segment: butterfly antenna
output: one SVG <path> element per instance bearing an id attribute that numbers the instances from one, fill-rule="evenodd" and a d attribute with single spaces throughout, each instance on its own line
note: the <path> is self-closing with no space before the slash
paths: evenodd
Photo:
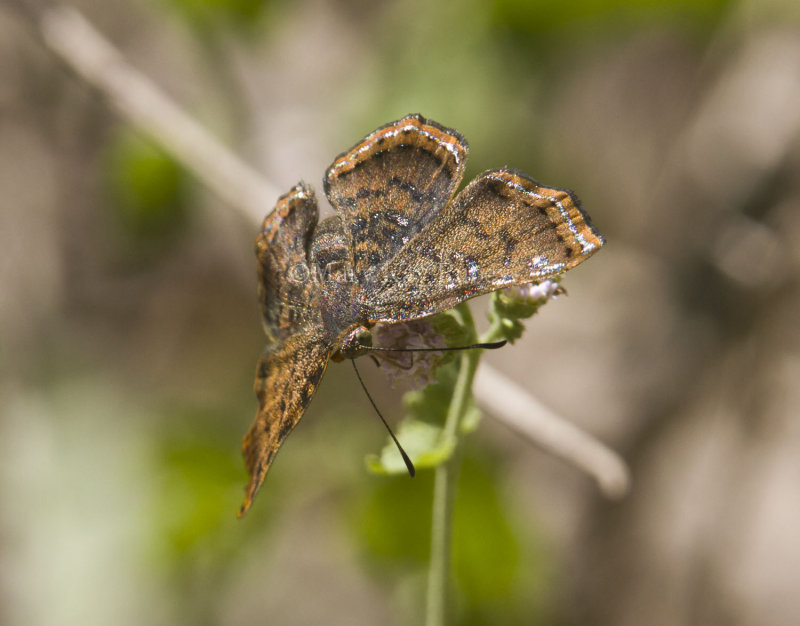
<path id="1" fill-rule="evenodd" d="M 473 344 L 468 346 L 433 348 L 391 348 L 383 347 L 359 346 L 365 350 L 372 351 L 397 352 L 437 352 L 454 351 L 476 349 L 497 349 L 506 345 L 507 340 L 503 340 L 495 342 Z"/>
<path id="2" fill-rule="evenodd" d="M 351 360 L 352 365 L 361 386 L 375 411 L 386 428 L 393 441 L 397 447 L 404 461 L 409 473 L 412 478 L 415 476 L 415 467 L 388 424 L 382 415 L 364 383 L 357 367 L 354 359 Z"/>

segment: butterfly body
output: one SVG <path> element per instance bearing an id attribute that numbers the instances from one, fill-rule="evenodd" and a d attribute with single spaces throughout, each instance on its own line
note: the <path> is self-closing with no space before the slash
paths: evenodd
<path id="1" fill-rule="evenodd" d="M 323 181 L 326 195 L 338 213 L 318 224 L 318 209 L 313 190 L 302 182 L 278 200 L 275 210 L 266 217 L 255 245 L 259 271 L 259 300 L 268 344 L 257 366 L 255 389 L 260 405 L 256 418 L 244 440 L 243 449 L 251 480 L 239 515 L 246 513 L 279 447 L 302 416 L 329 362 L 363 355 L 374 323 L 394 324 L 426 317 L 454 307 L 464 300 L 505 287 L 537 282 L 570 269 L 587 258 L 604 243 L 575 198 L 569 191 L 544 187 L 518 171 L 504 169 L 485 172 L 455 196 L 466 163 L 467 143 L 460 134 L 415 114 L 379 128 L 333 162 Z"/>

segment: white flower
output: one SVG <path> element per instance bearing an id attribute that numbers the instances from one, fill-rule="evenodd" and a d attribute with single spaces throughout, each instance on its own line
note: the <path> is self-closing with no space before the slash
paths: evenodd
<path id="1" fill-rule="evenodd" d="M 394 388 L 399 380 L 410 381 L 411 388 L 418 389 L 436 382 L 435 369 L 441 362 L 445 352 L 413 352 L 393 351 L 389 352 L 377 351 L 369 353 L 377 359 L 381 368 L 390 379 L 390 383 Z M 376 325 L 372 330 L 373 346 L 383 348 L 443 348 L 447 346 L 444 336 L 436 331 L 433 324 L 427 320 L 417 320 L 405 323 Z"/>
<path id="2" fill-rule="evenodd" d="M 548 279 L 538 283 L 531 283 L 520 286 L 514 286 L 503 290 L 503 294 L 509 298 L 525 300 L 531 301 L 536 304 L 543 304 L 559 295 L 566 293 L 563 287 L 560 286 L 558 282 Z"/>

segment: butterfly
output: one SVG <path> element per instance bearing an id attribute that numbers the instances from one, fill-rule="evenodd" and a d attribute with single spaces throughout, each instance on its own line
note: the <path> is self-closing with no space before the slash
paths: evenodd
<path id="1" fill-rule="evenodd" d="M 318 208 L 313 189 L 302 182 L 280 198 L 274 210 L 265 219 L 255 245 L 259 277 L 258 298 L 268 343 L 257 364 L 254 388 L 260 408 L 242 444 L 250 479 L 239 517 L 249 509 L 281 445 L 300 420 L 331 361 L 358 357 L 370 343 L 370 328 L 377 323 L 396 324 L 427 317 L 449 309 L 470 298 L 503 288 L 542 281 L 578 265 L 605 243 L 571 191 L 542 186 L 520 171 L 505 169 L 485 171 L 454 196 L 461 181 L 468 152 L 467 142 L 458 132 L 414 114 L 380 127 L 333 161 L 323 180 L 324 193 L 337 213 L 318 224 Z"/>

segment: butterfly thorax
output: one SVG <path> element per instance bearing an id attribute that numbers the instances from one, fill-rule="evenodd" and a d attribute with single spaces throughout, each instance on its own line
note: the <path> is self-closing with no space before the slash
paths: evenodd
<path id="1" fill-rule="evenodd" d="M 338 342 L 339 346 L 337 350 L 333 352 L 330 358 L 336 362 L 340 362 L 347 358 L 354 359 L 367 353 L 370 346 L 372 346 L 372 336 L 371 332 L 367 326 L 357 326 L 345 333 Z"/>
<path id="2" fill-rule="evenodd" d="M 357 356 L 357 340 L 360 330 L 367 331 L 368 319 L 361 303 L 362 288 L 356 279 L 353 269 L 351 249 L 343 231 L 341 220 L 335 216 L 322 221 L 317 227 L 311 247 L 311 262 L 319 288 L 319 303 L 325 339 L 338 347 L 337 353 L 341 352 L 343 356 Z"/>

